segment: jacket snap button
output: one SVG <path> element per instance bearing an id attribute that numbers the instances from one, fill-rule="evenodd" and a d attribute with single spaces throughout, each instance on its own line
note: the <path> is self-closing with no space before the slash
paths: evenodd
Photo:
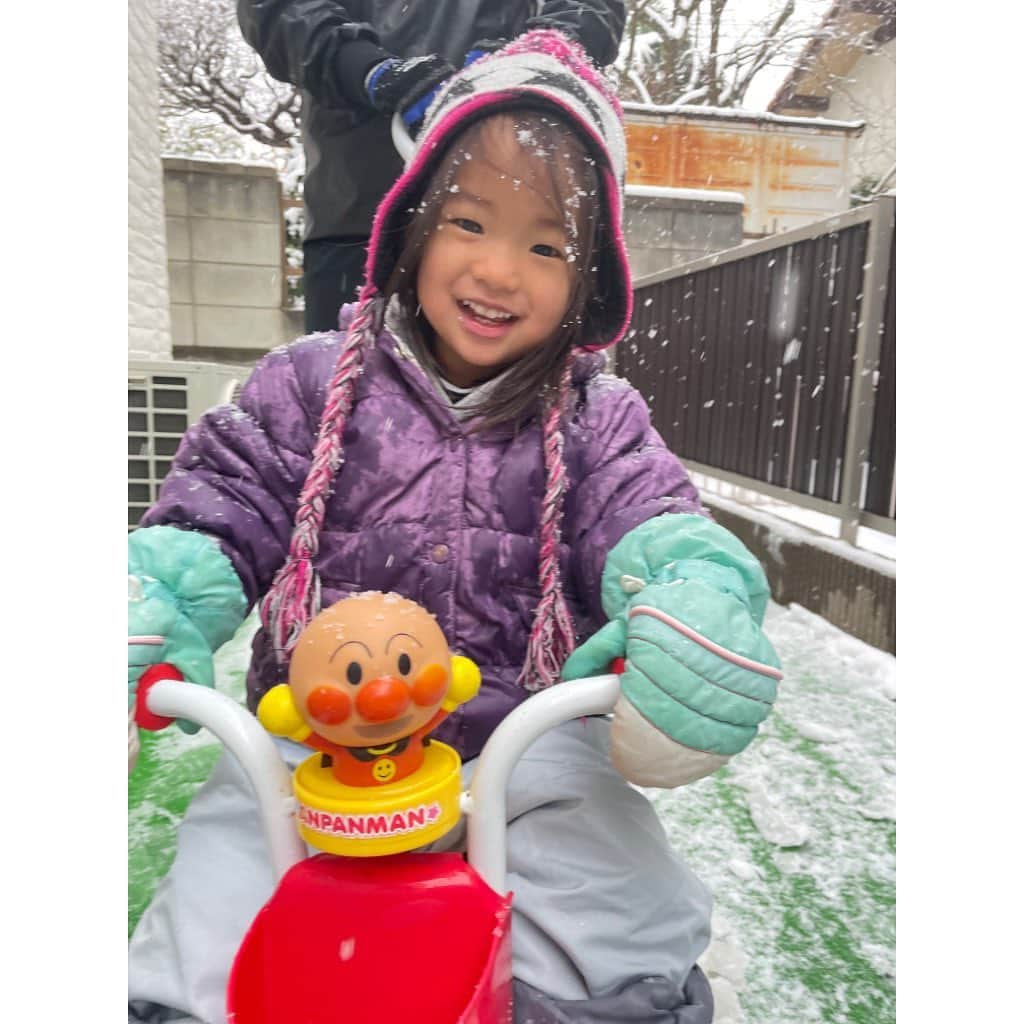
<path id="1" fill-rule="evenodd" d="M 448 558 L 449 550 L 448 546 L 443 544 L 438 544 L 432 549 L 431 556 L 434 562 L 439 563 L 445 562 Z"/>

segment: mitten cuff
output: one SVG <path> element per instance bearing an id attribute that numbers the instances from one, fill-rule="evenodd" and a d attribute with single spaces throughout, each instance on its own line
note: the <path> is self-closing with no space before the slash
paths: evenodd
<path id="1" fill-rule="evenodd" d="M 613 764 L 626 780 L 638 786 L 665 788 L 673 788 L 691 783 L 712 774 L 729 761 L 728 756 L 693 749 L 678 743 L 659 730 L 640 713 L 627 699 L 620 697 L 614 709 L 610 733 L 610 751 Z"/>
<path id="2" fill-rule="evenodd" d="M 342 58 L 338 61 L 337 72 L 337 81 L 340 92 L 353 103 L 363 107 L 372 107 L 366 87 L 366 81 L 369 73 L 378 65 L 393 56 L 377 44 L 367 39 L 359 38 L 346 43 L 340 50 Z"/>

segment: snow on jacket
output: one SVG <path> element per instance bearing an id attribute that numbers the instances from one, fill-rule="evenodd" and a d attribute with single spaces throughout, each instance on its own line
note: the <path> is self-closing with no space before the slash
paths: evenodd
<path id="1" fill-rule="evenodd" d="M 452 714 L 436 733 L 467 758 L 475 756 L 498 723 L 529 694 L 517 685 L 538 600 L 538 523 L 545 478 L 539 424 L 532 420 L 516 434 L 500 428 L 473 434 L 456 416 L 406 349 L 385 330 L 368 356 L 344 432 L 344 459 L 327 506 L 316 566 L 323 584 L 321 608 L 360 590 L 392 590 L 423 604 L 435 615 L 453 651 L 471 657 L 482 669 L 481 695 Z M 213 409 L 186 433 L 157 501 L 144 518 L 143 525 L 170 524 L 215 536 L 234 565 L 251 605 L 263 597 L 286 556 L 298 495 L 307 473 L 329 382 L 344 334 L 329 331 L 272 351 L 255 369 L 236 404 Z M 602 373 L 603 355 L 579 356 L 573 371 L 577 407 L 566 428 L 564 456 L 568 475 L 560 558 L 565 597 L 581 642 L 606 621 L 600 605 L 601 574 L 609 550 L 633 527 L 665 512 L 703 512 L 695 487 L 652 426 L 644 398 L 624 380 Z M 261 629 L 254 638 L 247 699 L 252 710 L 265 691 L 286 677 Z M 353 306 L 341 317 L 344 332 Z"/>
<path id="2" fill-rule="evenodd" d="M 301 124 L 306 160 L 304 187 L 307 240 L 341 236 L 369 236 L 375 208 L 403 168 L 391 139 L 390 120 L 367 106 L 362 84 L 370 67 L 389 54 L 407 58 L 436 53 L 458 69 L 475 42 L 515 37 L 532 28 L 557 29 L 579 42 L 599 66 L 614 62 L 624 26 L 624 4 L 617 0 L 419 0 L 285 0 L 237 0 L 240 32 L 261 56 L 271 76 L 300 86 L 303 102 Z"/>

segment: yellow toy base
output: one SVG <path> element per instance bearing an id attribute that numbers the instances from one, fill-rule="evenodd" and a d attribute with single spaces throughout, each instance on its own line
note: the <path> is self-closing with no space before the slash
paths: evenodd
<path id="1" fill-rule="evenodd" d="M 293 785 L 298 804 L 297 820 L 301 836 L 308 844 L 321 851 L 344 856 L 367 857 L 393 854 L 415 849 L 437 840 L 456 824 L 460 815 L 461 759 L 451 747 L 432 739 L 426 748 L 424 763 L 416 772 L 401 781 L 374 787 L 347 786 L 336 779 L 330 769 L 321 767 L 321 756 L 318 752 L 300 763 L 294 772 Z"/>

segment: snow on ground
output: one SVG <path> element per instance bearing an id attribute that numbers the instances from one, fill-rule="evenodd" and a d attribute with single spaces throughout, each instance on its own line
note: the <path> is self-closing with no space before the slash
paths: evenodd
<path id="1" fill-rule="evenodd" d="M 776 707 L 752 746 L 713 777 L 674 791 L 648 790 L 675 847 L 714 893 L 712 943 L 702 961 L 716 991 L 716 1024 L 884 1024 L 895 1019 L 895 658 L 853 638 L 798 606 L 770 605 L 765 628 L 782 658 L 785 675 Z M 173 857 L 174 831 L 190 797 L 211 767 L 219 746 L 205 730 L 190 738 L 174 728 L 146 738 L 130 787 L 129 829 L 130 927 Z M 254 617 L 217 656 L 218 688 L 242 700 L 250 637 L 257 624 Z"/>
<path id="2" fill-rule="evenodd" d="M 878 1022 L 895 1020 L 895 658 L 855 639 L 798 606 L 783 608 L 772 604 L 765 629 L 779 651 L 785 673 L 777 706 L 752 746 L 714 777 L 675 791 L 649 791 L 675 846 L 712 890 L 716 901 L 713 941 L 704 964 L 717 988 L 720 1022 L 763 1024 Z M 723 1015 L 732 988 L 740 994 L 731 1014 Z"/>

